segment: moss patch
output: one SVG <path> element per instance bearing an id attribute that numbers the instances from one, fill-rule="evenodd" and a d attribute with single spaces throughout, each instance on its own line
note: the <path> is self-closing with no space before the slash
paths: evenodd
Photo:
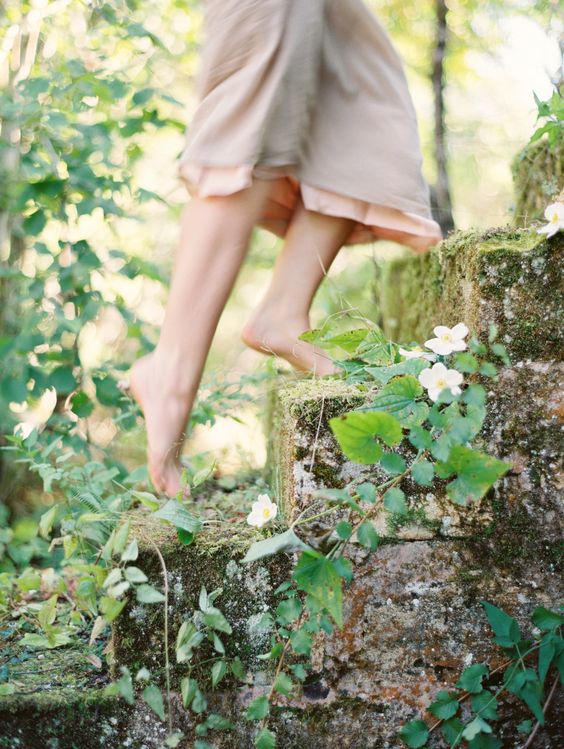
<path id="1" fill-rule="evenodd" d="M 534 143 L 526 146 L 514 157 L 511 167 L 514 180 L 515 195 L 514 222 L 516 226 L 527 226 L 529 222 L 543 217 L 544 209 L 558 195 L 564 184 L 564 142 L 561 138 L 554 146 L 550 145 L 546 137 Z"/>
<path id="2" fill-rule="evenodd" d="M 561 358 L 563 353 L 561 300 L 563 291 L 562 262 L 564 251 L 564 236 L 558 235 L 548 240 L 533 229 L 518 229 L 504 227 L 485 231 L 470 230 L 457 232 L 424 256 L 410 255 L 395 261 L 385 262 L 377 266 L 378 301 L 383 327 L 390 337 L 399 342 L 422 342 L 431 336 L 433 327 L 438 324 L 452 325 L 463 320 L 478 337 L 485 337 L 492 322 L 498 326 L 501 340 L 514 360 L 551 360 Z"/>

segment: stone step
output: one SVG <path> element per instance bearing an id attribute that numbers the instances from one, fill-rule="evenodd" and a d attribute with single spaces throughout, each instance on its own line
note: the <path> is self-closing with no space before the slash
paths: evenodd
<path id="1" fill-rule="evenodd" d="M 289 559 L 281 555 L 248 565 L 242 565 L 241 561 L 252 542 L 263 537 L 245 523 L 216 522 L 205 527 L 189 547 L 181 544 L 173 527 L 153 518 L 150 513 L 138 511 L 132 514 L 132 533 L 139 543 L 139 558 L 136 563 L 148 577 L 151 585 L 162 591 L 163 577 L 160 554 L 168 570 L 169 597 L 170 656 L 173 678 L 185 674 L 186 666 L 175 666 L 175 646 L 176 634 L 183 621 L 197 609 L 200 590 L 204 585 L 208 593 L 220 587 L 223 591 L 216 603 L 233 628 L 233 634 L 225 638 L 227 656 L 238 656 L 246 668 L 257 669 L 261 663 L 256 657 L 270 649 L 270 633 L 259 626 L 273 599 L 273 592 L 287 575 Z M 161 604 L 141 605 L 131 600 L 114 624 L 112 639 L 113 652 L 116 666 L 126 665 L 133 673 L 142 667 L 148 668 L 155 679 L 160 675 L 161 684 L 164 671 L 163 637 L 164 625 L 164 608 Z"/>
<path id="2" fill-rule="evenodd" d="M 485 498 L 466 507 L 455 505 L 445 494 L 440 481 L 429 490 L 408 481 L 401 484 L 409 503 L 409 513 L 399 518 L 383 510 L 375 517 L 374 524 L 381 538 L 409 540 L 464 537 L 490 533 L 513 539 L 518 531 L 526 534 L 525 542 L 532 548 L 542 547 L 545 541 L 559 543 L 564 525 L 564 509 L 561 489 L 562 475 L 562 433 L 561 414 L 564 409 L 564 396 L 562 386 L 564 365 L 552 363 L 529 363 L 505 368 L 500 372 L 499 381 L 492 384 L 482 447 L 488 452 L 512 464 L 513 468 Z M 369 403 L 377 391 L 335 380 L 302 380 L 281 385 L 272 395 L 269 451 L 272 483 L 286 519 L 290 522 L 314 501 L 315 492 L 325 488 L 342 488 L 353 479 L 379 484 L 388 477 L 379 467 L 354 464 L 344 456 L 329 427 L 331 418 Z"/>
<path id="3" fill-rule="evenodd" d="M 393 341 L 404 343 L 415 341 L 421 343 L 432 336 L 432 328 L 438 324 L 451 326 L 464 321 L 472 332 L 481 337 L 487 337 L 490 323 L 495 323 L 499 329 L 500 339 L 506 346 L 512 361 L 561 361 L 563 357 L 563 337 L 562 312 L 564 235 L 560 233 L 548 240 L 533 229 L 496 228 L 485 231 L 469 230 L 455 233 L 425 255 L 410 255 L 397 260 L 379 263 L 377 267 L 376 297 L 384 330 Z"/>

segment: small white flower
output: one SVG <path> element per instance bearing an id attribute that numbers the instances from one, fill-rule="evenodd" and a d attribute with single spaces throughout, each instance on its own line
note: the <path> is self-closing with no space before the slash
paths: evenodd
<path id="1" fill-rule="evenodd" d="M 257 501 L 253 503 L 251 511 L 247 517 L 247 524 L 260 528 L 276 517 L 278 509 L 276 504 L 272 502 L 267 494 L 258 495 Z"/>
<path id="2" fill-rule="evenodd" d="M 420 373 L 418 378 L 420 383 L 427 389 L 430 399 L 436 401 L 440 393 L 445 389 L 449 389 L 453 395 L 457 395 L 462 392 L 460 386 L 463 381 L 463 375 L 455 369 L 447 369 L 443 363 L 436 363 L 431 367 L 427 368 Z"/>
<path id="3" fill-rule="evenodd" d="M 415 346 L 410 349 L 399 348 L 399 353 L 407 359 L 417 359 L 421 358 L 425 359 L 429 361 L 433 361 L 434 357 L 433 355 L 426 352 L 424 350 L 421 346 Z"/>
<path id="4" fill-rule="evenodd" d="M 551 237 L 561 230 L 564 230 L 564 203 L 557 202 L 547 206 L 545 210 L 544 215 L 548 222 L 547 224 L 538 230 L 538 233 L 543 234 L 547 234 L 548 237 Z"/>
<path id="5" fill-rule="evenodd" d="M 460 323 L 451 328 L 444 326 L 436 326 L 433 331 L 437 337 L 426 341 L 425 346 L 429 348 L 437 354 L 442 355 L 448 355 L 456 351 L 461 351 L 467 349 L 467 343 L 463 340 L 468 334 L 468 328 L 464 323 Z"/>

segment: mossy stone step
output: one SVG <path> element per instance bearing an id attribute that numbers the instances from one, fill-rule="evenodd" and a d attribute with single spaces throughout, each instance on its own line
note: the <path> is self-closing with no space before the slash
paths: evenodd
<path id="1" fill-rule="evenodd" d="M 3 652 L 3 666 L 7 668 L 10 681 L 17 686 L 15 694 L 0 698 L 0 749 L 98 749 L 109 746 L 118 746 L 114 742 L 124 729 L 127 718 L 122 706 L 116 698 L 105 695 L 104 687 L 110 680 L 104 668 L 97 668 L 86 658 L 91 651 L 84 646 L 78 645 L 41 652 L 32 658 L 20 645 L 15 652 Z"/>
<path id="2" fill-rule="evenodd" d="M 505 344 L 513 361 L 562 361 L 564 328 L 562 321 L 564 235 L 560 233 L 548 240 L 534 229 L 514 229 L 506 227 L 482 231 L 472 230 L 456 232 L 425 255 L 410 255 L 396 260 L 385 261 L 377 265 L 377 301 L 384 330 L 394 341 L 406 343 L 413 341 L 423 342 L 432 336 L 433 327 L 439 324 L 451 326 L 464 321 L 472 332 L 486 339 L 491 322 L 498 326 L 500 341 Z"/>
<path id="3" fill-rule="evenodd" d="M 287 521 L 291 522 L 315 500 L 315 492 L 324 489 L 341 489 L 352 480 L 380 484 L 390 476 L 377 466 L 363 466 L 346 459 L 329 426 L 330 419 L 369 403 L 377 390 L 368 390 L 363 386 L 351 385 L 339 380 L 323 380 L 304 380 L 280 385 L 271 398 L 272 407 L 269 453 L 272 483 Z M 489 497 L 466 507 L 455 505 L 444 493 L 444 482 L 438 482 L 431 488 L 424 488 L 407 478 L 401 485 L 408 500 L 409 512 L 402 516 L 393 516 L 383 509 L 372 519 L 380 537 L 388 539 L 416 540 L 436 538 L 466 537 L 484 532 L 493 522 L 493 508 Z M 334 525 L 335 517 L 330 516 L 326 524 L 320 522 L 320 534 L 327 525 Z"/>
<path id="4" fill-rule="evenodd" d="M 273 592 L 287 574 L 289 559 L 279 556 L 244 566 L 240 562 L 252 543 L 262 537 L 256 530 L 241 522 L 216 521 L 205 526 L 190 546 L 181 544 L 173 527 L 162 523 L 150 514 L 139 511 L 132 513 L 132 534 L 139 542 L 139 557 L 136 563 L 148 577 L 150 584 L 162 590 L 163 576 L 159 552 L 166 564 L 169 587 L 170 654 L 173 678 L 185 675 L 186 665 L 175 666 L 174 649 L 176 634 L 183 621 L 191 616 L 198 607 L 198 596 L 203 585 L 208 593 L 220 587 L 223 591 L 215 603 L 233 627 L 233 634 L 224 638 L 228 657 L 239 656 L 247 669 L 255 670 L 263 667 L 256 656 L 270 649 L 270 633 L 261 626 L 261 619 L 268 610 L 273 597 Z M 131 600 L 113 625 L 112 644 L 116 666 L 127 665 L 133 672 L 142 667 L 148 668 L 155 680 L 162 676 L 164 665 L 163 639 L 164 609 L 162 604 L 139 604 Z"/>

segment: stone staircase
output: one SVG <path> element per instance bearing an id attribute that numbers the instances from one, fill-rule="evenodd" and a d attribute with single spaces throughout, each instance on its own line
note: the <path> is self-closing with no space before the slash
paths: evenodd
<path id="1" fill-rule="evenodd" d="M 557 562 L 564 515 L 561 492 L 562 418 L 562 329 L 558 314 L 564 236 L 547 240 L 530 231 L 505 228 L 483 232 L 459 232 L 428 255 L 391 262 L 378 268 L 379 306 L 384 330 L 401 342 L 425 339 L 435 323 L 453 324 L 462 321 L 482 336 L 494 321 L 513 361 L 492 387 L 484 446 L 514 466 L 482 502 L 467 511 L 450 503 L 439 488 L 406 487 L 411 509 L 400 523 L 383 514 L 375 520 L 383 543 L 373 555 L 353 546 L 357 574 L 345 597 L 344 629 L 317 637 L 313 655 L 314 670 L 305 683 L 300 699 L 277 707 L 274 722 L 282 749 L 371 749 L 401 746 L 395 734 L 403 722 L 422 714 L 436 692 L 453 684 L 466 664 L 488 661 L 495 667 L 500 661 L 479 601 L 488 600 L 515 616 L 527 631 L 528 616 L 537 605 L 556 607 L 563 597 Z M 257 532 L 242 523 L 223 522 L 208 526 L 190 547 L 180 546 L 174 530 L 137 511 L 132 518 L 140 547 L 139 563 L 154 586 L 163 583 L 158 550 L 166 563 L 170 593 L 169 620 L 172 633 L 195 605 L 202 583 L 209 590 L 222 586 L 222 609 L 235 630 L 229 647 L 255 675 L 255 690 L 226 679 L 210 698 L 211 708 L 233 718 L 236 729 L 213 739 L 218 749 L 253 747 L 252 731 L 239 715 L 269 678 L 258 655 L 268 649 L 269 636 L 259 622 L 272 603 L 273 591 L 288 571 L 289 557 L 279 556 L 244 567 L 240 561 Z M 279 384 L 271 403 L 269 461 L 271 485 L 287 521 L 309 504 L 316 489 L 339 488 L 368 468 L 349 463 L 340 452 L 327 424 L 330 417 L 362 405 L 371 394 L 361 387 L 334 380 L 316 381 L 306 379 Z M 161 747 L 167 729 L 141 702 L 131 707 L 86 684 L 69 691 L 43 690 L 40 698 L 6 698 L 0 703 L 1 749 L 127 747 L 138 749 Z M 113 629 L 113 666 L 145 667 L 158 676 L 163 667 L 163 606 L 128 606 Z M 528 715 L 513 701 L 500 709 L 504 748 L 521 746 L 514 726 Z M 564 740 L 557 718 L 559 703 L 555 703 L 546 727 L 537 734 L 534 749 L 560 749 Z M 193 726 L 177 695 L 173 699 L 175 725 L 186 733 L 182 747 L 194 746 Z M 173 684 L 183 671 L 175 666 Z"/>

